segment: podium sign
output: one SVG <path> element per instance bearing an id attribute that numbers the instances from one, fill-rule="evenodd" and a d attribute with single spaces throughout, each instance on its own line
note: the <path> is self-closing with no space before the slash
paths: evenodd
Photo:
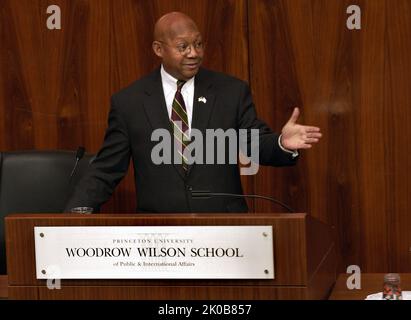
<path id="1" fill-rule="evenodd" d="M 272 226 L 118 226 L 114 227 L 104 226 L 82 227 L 77 226 L 65 227 L 34 227 L 36 270 L 37 279 L 274 279 L 274 263 Z"/>

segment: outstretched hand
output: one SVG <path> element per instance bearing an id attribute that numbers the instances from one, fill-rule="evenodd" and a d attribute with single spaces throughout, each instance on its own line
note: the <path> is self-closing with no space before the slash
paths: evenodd
<path id="1" fill-rule="evenodd" d="M 308 126 L 300 125 L 296 123 L 298 117 L 300 113 L 299 108 L 295 108 L 290 118 L 286 124 L 282 129 L 281 143 L 283 147 L 290 150 L 307 149 L 312 147 L 312 144 L 317 143 L 322 136 L 320 132 L 320 128 L 312 126 Z"/>

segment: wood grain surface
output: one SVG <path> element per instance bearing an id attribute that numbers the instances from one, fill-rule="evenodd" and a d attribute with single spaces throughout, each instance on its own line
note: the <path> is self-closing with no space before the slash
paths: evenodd
<path id="1" fill-rule="evenodd" d="M 411 59 L 408 53 L 411 49 L 411 2 L 406 0 L 362 0 L 355 2 L 362 8 L 362 29 L 353 31 L 346 29 L 346 9 L 353 1 L 277 0 L 249 1 L 250 41 L 250 81 L 260 116 L 278 131 L 292 113 L 292 107 L 301 107 L 301 122 L 321 127 L 324 137 L 314 149 L 301 152 L 301 159 L 296 167 L 282 169 L 264 168 L 255 179 L 255 189 L 257 193 L 274 195 L 299 211 L 306 211 L 335 227 L 341 272 L 353 263 L 368 272 L 407 271 L 411 266 L 411 224 L 409 212 L 411 205 L 409 194 L 410 186 L 409 169 L 411 165 L 408 140 L 411 136 L 410 116 L 411 112 Z M 269 212 L 275 209 L 267 203 L 257 203 L 256 212 Z"/>
<path id="2" fill-rule="evenodd" d="M 410 150 L 411 124 L 411 2 L 407 0 L 356 0 L 362 11 L 362 30 L 346 29 L 347 7 L 353 3 L 348 0 L 197 0 L 109 0 L 103 1 L 81 0 L 57 0 L 52 3 L 60 6 L 62 14 L 62 30 L 47 30 L 46 25 L 48 0 L 3 0 L 0 9 L 0 150 L 45 149 L 74 149 L 83 144 L 90 152 L 97 152 L 104 136 L 111 95 L 160 64 L 151 51 L 153 24 L 162 14 L 174 10 L 184 11 L 196 20 L 206 40 L 206 67 L 236 76 L 250 83 L 259 116 L 279 132 L 296 105 L 301 108 L 301 122 L 321 126 L 324 137 L 313 150 L 302 151 L 298 166 L 291 168 L 261 168 L 257 176 L 242 178 L 245 192 L 272 196 L 335 227 L 340 270 L 344 272 L 348 265 L 357 264 L 365 272 L 405 272 L 411 268 L 411 218 L 409 214 L 411 207 L 411 154 Z M 136 206 L 134 194 L 133 167 L 104 208 L 103 212 L 132 212 Z M 249 204 L 255 212 L 281 212 L 281 208 L 259 200 Z"/>
<path id="3" fill-rule="evenodd" d="M 91 215 L 69 214 L 17 214 L 6 217 L 9 297 L 13 299 L 39 298 L 44 299 L 93 299 L 97 298 L 112 299 L 225 299 L 326 299 L 336 279 L 336 270 L 335 247 L 330 227 L 303 213 L 298 214 L 193 214 L 189 215 L 179 214 L 154 214 L 150 215 L 120 214 L 99 214 Z M 37 280 L 36 273 L 35 243 L 33 233 L 35 226 L 165 226 L 252 226 L 250 225 L 272 226 L 273 232 L 274 279 L 137 279 L 61 280 L 61 290 L 47 290 L 46 280 Z"/>
<path id="4" fill-rule="evenodd" d="M 8 298 L 8 277 L 5 275 L 0 275 L 0 300 Z"/>

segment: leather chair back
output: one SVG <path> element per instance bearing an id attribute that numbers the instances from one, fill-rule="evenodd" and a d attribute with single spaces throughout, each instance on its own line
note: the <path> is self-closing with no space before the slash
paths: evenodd
<path id="1" fill-rule="evenodd" d="M 4 217 L 11 213 L 56 213 L 63 212 L 66 202 L 76 184 L 86 171 L 89 164 L 92 159 L 93 155 L 87 153 L 80 161 L 71 180 L 70 175 L 74 167 L 76 160 L 76 151 L 17 151 L 15 152 L 4 152 L 0 153 L 0 274 L 6 274 L 5 232 L 4 227 Z"/>

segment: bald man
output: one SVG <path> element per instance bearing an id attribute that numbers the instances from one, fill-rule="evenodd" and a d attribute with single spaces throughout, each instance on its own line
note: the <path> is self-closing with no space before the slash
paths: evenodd
<path id="1" fill-rule="evenodd" d="M 134 163 L 137 204 L 137 212 L 248 212 L 247 203 L 241 198 L 222 197 L 206 199 L 193 199 L 192 190 L 208 190 L 215 192 L 242 194 L 239 165 L 227 160 L 223 163 L 215 162 L 190 162 L 185 151 L 197 142 L 194 133 L 206 136 L 208 129 L 246 131 L 258 129 L 258 165 L 283 166 L 296 164 L 299 149 L 308 149 L 321 138 L 320 128 L 296 124 L 299 112 L 297 107 L 279 135 L 275 133 L 263 122 L 257 118 L 249 88 L 246 83 L 233 77 L 201 68 L 204 54 L 203 39 L 194 21 L 183 13 L 173 12 L 162 16 L 156 23 L 154 32 L 153 51 L 161 60 L 161 66 L 153 72 L 113 95 L 107 129 L 102 147 L 90 167 L 89 171 L 76 188 L 66 206 L 66 212 L 75 207 L 91 207 L 97 211 L 110 197 L 116 186 L 126 173 L 131 157 Z M 153 138 L 159 132 L 169 132 L 174 161 L 158 163 L 153 156 L 160 140 Z M 228 153 L 234 149 L 232 145 L 222 147 L 213 151 Z M 211 152 L 205 142 L 200 154 Z"/>

